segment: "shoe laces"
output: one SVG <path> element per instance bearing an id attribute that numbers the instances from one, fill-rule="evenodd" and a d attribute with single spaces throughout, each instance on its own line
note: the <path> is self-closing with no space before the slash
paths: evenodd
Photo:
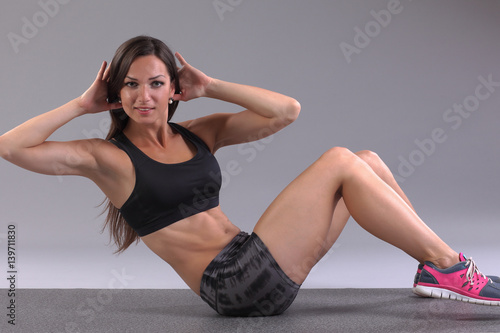
<path id="1" fill-rule="evenodd" d="M 467 281 L 469 282 L 471 286 L 474 285 L 474 275 L 476 274 L 489 281 L 491 280 L 482 273 L 480 272 L 476 264 L 472 259 L 472 257 L 467 259 L 465 266 L 468 267 L 466 274 Z M 479 281 L 475 282 L 479 284 Z"/>

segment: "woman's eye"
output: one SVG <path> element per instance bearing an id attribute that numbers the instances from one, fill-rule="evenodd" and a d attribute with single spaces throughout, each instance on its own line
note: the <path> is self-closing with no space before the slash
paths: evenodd
<path id="1" fill-rule="evenodd" d="M 164 85 L 164 83 L 160 81 L 154 81 L 153 83 L 152 81 L 152 86 L 155 87 L 160 87 Z"/>
<path id="2" fill-rule="evenodd" d="M 137 83 L 136 82 L 128 81 L 130 82 L 125 82 L 125 86 L 130 87 L 136 87 L 137 85 Z"/>

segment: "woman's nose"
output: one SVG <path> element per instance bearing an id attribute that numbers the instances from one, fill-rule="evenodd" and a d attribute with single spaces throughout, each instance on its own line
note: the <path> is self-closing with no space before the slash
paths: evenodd
<path id="1" fill-rule="evenodd" d="M 144 85 L 145 86 L 140 87 L 139 89 L 139 93 L 138 98 L 140 102 L 144 102 L 149 101 L 150 97 L 150 93 L 148 87 Z"/>

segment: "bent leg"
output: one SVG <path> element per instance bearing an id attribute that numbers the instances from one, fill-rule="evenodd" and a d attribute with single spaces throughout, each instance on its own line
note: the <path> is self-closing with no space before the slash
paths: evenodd
<path id="1" fill-rule="evenodd" d="M 383 180 L 387 184 L 396 192 L 411 209 L 415 211 L 411 203 L 395 179 L 391 171 L 377 154 L 368 150 L 363 150 L 355 153 L 356 157 L 357 156 L 370 166 L 377 176 Z M 322 249 L 320 257 L 323 257 L 330 249 L 339 237 L 351 215 L 346 206 L 343 199 L 340 199 L 335 209 L 329 231 L 322 246 Z"/>
<path id="2" fill-rule="evenodd" d="M 321 257 L 332 222 L 335 210 L 342 197 L 348 210 L 356 221 L 365 229 L 377 237 L 401 249 L 420 262 L 428 260 L 442 266 L 454 264 L 459 255 L 452 250 L 433 232 L 424 224 L 408 204 L 361 159 L 346 149 L 333 147 L 285 188 L 264 213 L 253 230 L 261 238 L 286 274 L 297 283 L 301 284 L 311 269 Z"/>

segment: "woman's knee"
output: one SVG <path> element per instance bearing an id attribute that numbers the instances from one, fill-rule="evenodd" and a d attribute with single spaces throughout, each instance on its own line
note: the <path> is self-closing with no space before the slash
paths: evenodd
<path id="1" fill-rule="evenodd" d="M 331 162 L 336 162 L 341 161 L 347 159 L 352 159 L 355 155 L 348 149 L 344 147 L 334 147 L 329 149 L 325 152 L 323 154 L 320 158 L 320 160 L 325 160 Z"/>
<path id="2" fill-rule="evenodd" d="M 343 147 L 333 147 L 324 152 L 317 162 L 321 166 L 331 171 L 335 170 L 335 172 L 342 170 L 350 169 L 352 167 L 358 165 L 361 161 L 359 157 L 348 149 Z"/>
<path id="3" fill-rule="evenodd" d="M 381 158 L 374 152 L 367 150 L 363 150 L 355 153 L 358 157 L 368 164 L 373 171 L 380 177 L 386 181 L 393 178 L 392 174 L 390 170 Z"/>
<path id="4" fill-rule="evenodd" d="M 372 151 L 368 150 L 362 150 L 355 153 L 355 155 L 356 155 L 364 161 L 369 164 L 377 164 L 382 162 L 382 161 L 378 154 Z"/>

